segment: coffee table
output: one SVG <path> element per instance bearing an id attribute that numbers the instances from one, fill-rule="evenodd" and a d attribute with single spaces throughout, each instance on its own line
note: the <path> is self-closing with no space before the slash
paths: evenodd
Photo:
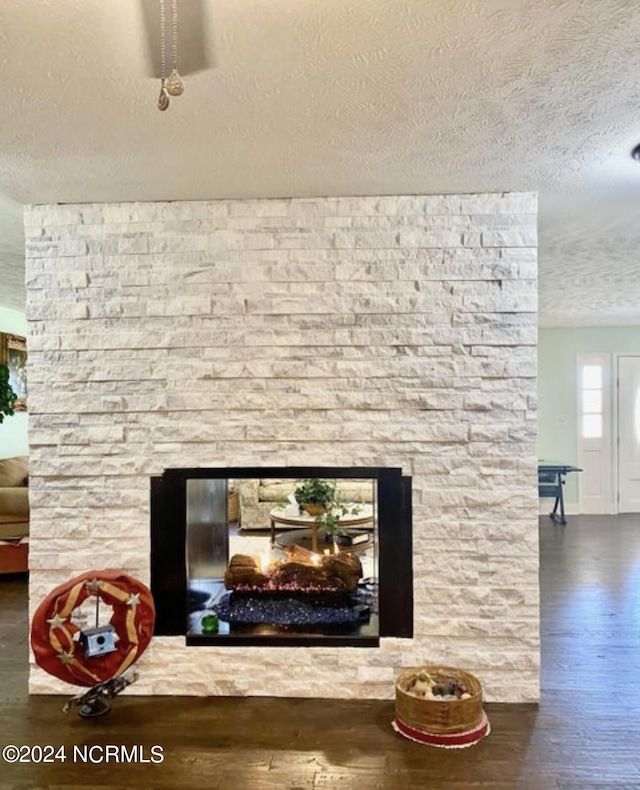
<path id="1" fill-rule="evenodd" d="M 315 517 L 307 514 L 287 515 L 285 509 L 281 507 L 276 507 L 269 512 L 272 545 L 276 544 L 276 536 L 275 529 L 277 525 L 302 528 L 307 533 L 306 537 L 310 536 L 311 550 L 319 553 L 318 530 L 320 526 Z M 373 525 L 373 508 L 371 504 L 363 504 L 358 514 L 342 516 L 339 520 L 339 526 L 347 531 L 351 528 L 361 526 Z M 284 534 L 293 536 L 285 540 L 285 535 L 278 539 L 279 545 L 290 545 L 296 542 L 295 536 L 297 535 L 301 545 L 305 545 L 302 541 L 305 536 L 298 529 Z M 367 543 L 348 547 L 341 546 L 341 550 L 348 549 L 352 551 L 366 548 L 371 544 Z"/>
<path id="2" fill-rule="evenodd" d="M 278 547 L 283 548 L 294 545 L 320 555 L 324 551 L 333 551 L 333 543 L 324 543 L 325 531 L 321 528 L 315 531 L 311 529 L 298 529 L 281 533 L 276 536 L 275 543 Z M 339 553 L 347 553 L 364 552 L 373 546 L 374 542 L 372 532 L 367 535 L 367 540 L 353 545 L 349 545 L 339 544 Z"/>

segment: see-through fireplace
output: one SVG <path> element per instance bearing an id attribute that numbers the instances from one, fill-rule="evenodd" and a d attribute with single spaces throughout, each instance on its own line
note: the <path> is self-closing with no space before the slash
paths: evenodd
<path id="1" fill-rule="evenodd" d="M 169 469 L 151 481 L 151 587 L 157 609 L 155 635 L 184 635 L 188 645 L 314 645 L 376 646 L 383 637 L 412 637 L 413 631 L 411 479 L 394 467 L 267 467 L 199 468 Z M 323 502 L 304 501 L 321 495 Z"/>

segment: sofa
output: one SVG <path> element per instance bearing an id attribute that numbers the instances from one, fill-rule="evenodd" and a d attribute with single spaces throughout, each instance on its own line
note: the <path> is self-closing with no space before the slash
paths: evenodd
<path id="1" fill-rule="evenodd" d="M 240 525 L 242 530 L 265 529 L 270 526 L 269 511 L 281 504 L 286 503 L 288 495 L 293 494 L 298 483 L 295 479 L 264 478 L 260 479 L 244 479 L 234 481 L 239 497 Z M 373 480 L 366 480 L 354 478 L 340 480 L 337 485 L 337 491 L 345 501 L 356 503 L 371 503 L 373 499 Z"/>
<path id="2" fill-rule="evenodd" d="M 26 455 L 0 459 L 0 573 L 9 573 L 26 572 L 28 568 L 29 506 L 28 487 L 28 460 Z"/>

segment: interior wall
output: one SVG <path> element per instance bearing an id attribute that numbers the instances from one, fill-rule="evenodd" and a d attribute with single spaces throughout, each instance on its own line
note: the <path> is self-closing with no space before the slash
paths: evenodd
<path id="1" fill-rule="evenodd" d="M 28 414 L 24 411 L 20 411 L 11 416 L 6 417 L 0 425 L 0 457 L 4 458 L 28 454 Z M 27 322 L 25 313 L 9 308 L 0 306 L 0 332 L 13 334 L 25 337 L 27 333 Z"/>
<path id="2" fill-rule="evenodd" d="M 640 353 L 640 327 L 626 326 L 622 327 L 540 328 L 538 342 L 538 458 L 577 464 L 578 435 L 577 360 L 579 354 L 600 353 L 608 355 L 612 372 L 616 354 L 627 353 Z M 579 475 L 568 475 L 564 494 L 565 504 L 577 513 Z M 609 421 L 613 421 L 613 406 L 615 399 L 615 374 L 610 379 L 609 401 L 611 409 L 607 416 Z M 611 445 L 609 464 L 612 474 L 615 464 L 615 440 Z M 546 510 L 550 501 L 545 499 Z"/>
<path id="3" fill-rule="evenodd" d="M 502 194 L 32 207 L 26 211 L 32 473 L 31 608 L 57 583 L 88 568 L 117 567 L 149 581 L 149 477 L 175 466 L 335 465 L 396 466 L 413 477 L 415 638 L 383 640 L 379 648 L 187 648 L 180 637 L 156 638 L 141 660 L 134 693 L 365 697 L 392 698 L 398 669 L 433 661 L 466 667 L 481 678 L 488 700 L 517 701 L 538 699 L 539 647 L 536 456 L 536 197 Z M 64 685 L 32 667 L 30 686 L 33 692 L 60 691 Z"/>

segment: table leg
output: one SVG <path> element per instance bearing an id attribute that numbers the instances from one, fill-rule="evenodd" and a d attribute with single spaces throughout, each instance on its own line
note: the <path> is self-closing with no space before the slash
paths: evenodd
<path id="1" fill-rule="evenodd" d="M 314 521 L 311 526 L 312 538 L 312 551 L 315 553 L 319 553 L 318 540 L 318 523 Z"/>
<path id="2" fill-rule="evenodd" d="M 563 494 L 563 488 L 564 482 L 562 473 L 557 473 L 557 493 L 553 509 L 550 515 L 551 518 L 562 525 L 566 524 Z M 560 506 L 560 519 L 557 518 L 557 514 L 558 506 Z"/>
<path id="3" fill-rule="evenodd" d="M 560 511 L 560 524 L 564 525 L 566 523 L 564 503 L 563 492 L 564 479 L 563 479 L 562 475 L 559 475 L 559 489 Z"/>

